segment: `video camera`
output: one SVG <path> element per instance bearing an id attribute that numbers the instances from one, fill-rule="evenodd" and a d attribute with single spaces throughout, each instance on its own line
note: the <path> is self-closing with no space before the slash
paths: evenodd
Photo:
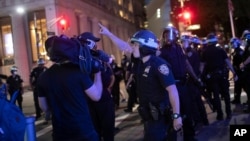
<path id="1" fill-rule="evenodd" d="M 45 42 L 45 47 L 51 61 L 58 63 L 68 60 L 74 64 L 75 64 L 79 65 L 82 71 L 86 73 L 95 73 L 101 70 L 103 66 L 102 67 L 102 63 L 101 59 L 103 55 L 102 51 L 93 51 L 88 47 L 84 44 L 83 45 L 79 39 L 74 37 L 70 38 L 64 35 L 60 35 L 62 36 L 53 36 L 48 38 Z"/>

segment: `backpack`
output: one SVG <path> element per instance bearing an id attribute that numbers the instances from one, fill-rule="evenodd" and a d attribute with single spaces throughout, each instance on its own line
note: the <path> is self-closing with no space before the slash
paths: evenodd
<path id="1" fill-rule="evenodd" d="M 0 98 L 0 141 L 24 141 L 24 137 L 26 126 L 26 119 L 24 115 L 20 109 L 13 103 L 15 100 L 8 101 L 4 99 Z M 20 91 L 15 91 L 14 95 L 13 93 L 13 98 L 16 98 L 19 92 Z"/>

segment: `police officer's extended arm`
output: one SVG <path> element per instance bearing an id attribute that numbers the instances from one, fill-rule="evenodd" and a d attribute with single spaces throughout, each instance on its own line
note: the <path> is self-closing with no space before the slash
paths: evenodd
<path id="1" fill-rule="evenodd" d="M 95 72 L 94 80 L 94 84 L 89 88 L 85 90 L 85 92 L 89 98 L 90 98 L 94 101 L 98 101 L 100 100 L 103 88 L 102 85 L 101 73 L 100 71 L 96 73 Z"/>
<path id="2" fill-rule="evenodd" d="M 106 27 L 99 23 L 98 26 L 99 24 L 100 30 L 100 34 L 102 34 L 106 36 L 110 39 L 111 39 L 112 42 L 122 51 L 128 52 L 131 53 L 132 51 L 132 47 L 125 41 L 121 39 L 109 31 Z"/>
<path id="3" fill-rule="evenodd" d="M 167 90 L 169 94 L 169 98 L 172 109 L 174 114 L 180 114 L 180 105 L 178 92 L 176 86 L 177 85 L 171 85 L 167 87 L 166 86 L 166 90 Z M 175 130 L 179 130 L 182 126 L 182 118 L 180 117 L 178 118 L 172 120 L 174 120 L 173 125 L 173 126 Z"/>

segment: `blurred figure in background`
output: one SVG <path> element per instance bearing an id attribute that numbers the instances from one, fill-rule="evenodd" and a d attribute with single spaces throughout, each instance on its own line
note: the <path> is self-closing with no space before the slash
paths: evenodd
<path id="1" fill-rule="evenodd" d="M 201 68 L 200 66 L 201 74 L 203 71 L 205 66 L 206 70 L 207 87 L 213 93 L 214 101 L 214 105 L 217 112 L 217 115 L 216 119 L 218 120 L 222 120 L 224 119 L 224 115 L 222 110 L 221 103 L 220 94 L 224 99 L 225 105 L 226 119 L 231 119 L 232 115 L 232 113 L 230 101 L 229 84 L 228 75 L 229 68 L 232 73 L 236 82 L 238 78 L 237 75 L 234 70 L 230 60 L 225 51 L 225 50 L 217 46 L 218 40 L 217 36 L 213 33 L 209 33 L 207 37 L 207 47 L 202 54 L 201 63 Z"/>
<path id="2" fill-rule="evenodd" d="M 241 41 L 236 37 L 234 37 L 230 39 L 230 44 L 233 49 L 234 49 L 232 55 L 232 64 L 236 74 L 237 74 L 239 80 L 235 81 L 234 90 L 234 98 L 231 102 L 231 103 L 236 104 L 241 104 L 241 95 L 242 89 L 244 89 L 243 85 L 244 83 L 242 76 L 242 70 L 240 69 L 240 65 L 242 62 L 244 50 L 240 48 L 241 44 Z"/>
<path id="3" fill-rule="evenodd" d="M 250 113 L 250 86 L 249 88 L 250 84 L 250 33 L 247 29 L 243 34 L 243 39 L 242 37 L 245 47 L 243 55 L 243 59 L 241 65 L 240 63 L 240 68 L 243 72 L 242 74 L 242 78 L 244 78 L 244 86 L 247 96 L 247 101 L 245 109 L 244 107 L 244 112 L 249 113 Z"/>
<path id="4" fill-rule="evenodd" d="M 21 77 L 18 73 L 18 68 L 16 66 L 12 66 L 10 69 L 11 75 L 7 78 L 6 83 L 8 87 L 8 91 L 10 95 L 10 99 L 12 99 L 14 92 L 18 91 L 18 93 L 15 101 L 17 100 L 18 105 L 21 110 L 22 110 L 22 106 L 23 96 L 22 97 L 23 91 L 23 87 L 22 82 L 23 84 L 23 79 Z"/>
<path id="5" fill-rule="evenodd" d="M 40 75 L 47 70 L 47 67 L 45 65 L 45 60 L 43 58 L 39 58 L 39 60 L 37 62 L 37 67 L 33 68 L 30 74 L 30 85 L 33 91 L 33 97 L 35 109 L 36 115 L 36 120 L 40 118 L 42 113 L 42 111 L 39 105 L 38 96 L 37 81 Z M 48 120 L 48 117 L 45 119 Z"/>

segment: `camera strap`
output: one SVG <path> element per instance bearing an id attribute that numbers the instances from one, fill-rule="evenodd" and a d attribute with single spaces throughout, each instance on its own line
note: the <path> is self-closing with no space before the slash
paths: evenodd
<path id="1" fill-rule="evenodd" d="M 75 40 L 78 44 L 80 46 L 79 51 L 79 64 L 81 71 L 85 72 L 83 73 L 89 73 L 87 74 L 91 73 L 91 65 L 92 57 L 90 51 L 91 50 L 87 47 L 86 46 L 82 46 L 82 44 L 77 40 Z"/>

